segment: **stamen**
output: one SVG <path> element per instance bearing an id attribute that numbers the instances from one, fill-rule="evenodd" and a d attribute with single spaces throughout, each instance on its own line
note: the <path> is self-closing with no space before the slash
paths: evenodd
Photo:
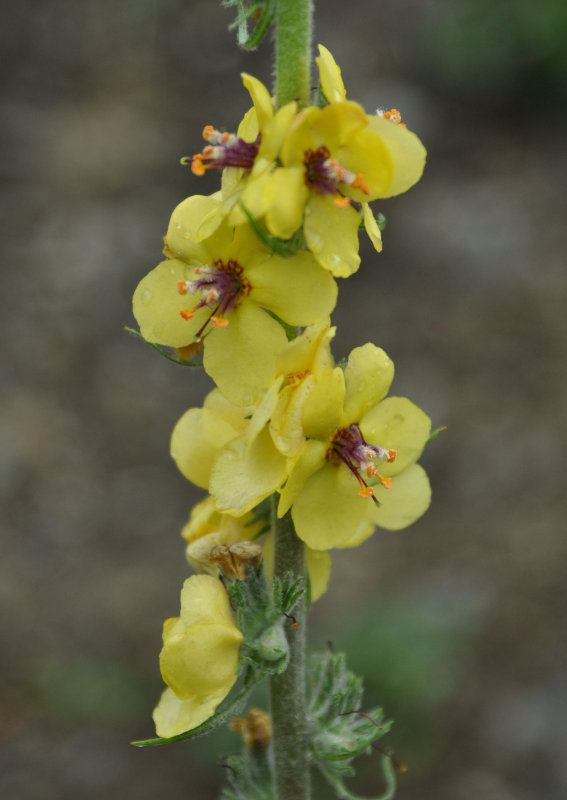
<path id="1" fill-rule="evenodd" d="M 327 460 L 334 458 L 345 464 L 360 484 L 359 495 L 364 498 L 370 498 L 379 505 L 378 501 L 374 495 L 374 490 L 361 475 L 361 470 L 365 471 L 367 478 L 375 479 L 385 488 L 390 488 L 392 484 L 391 478 L 380 475 L 377 471 L 375 461 L 391 463 L 395 460 L 396 451 L 392 449 L 387 450 L 377 445 L 373 445 L 366 442 L 358 425 L 354 423 L 347 428 L 339 430 L 333 439 L 331 448 L 327 451 Z"/>
<path id="2" fill-rule="evenodd" d="M 328 148 L 322 146 L 315 151 L 309 150 L 305 152 L 304 162 L 305 170 L 305 182 L 319 194 L 326 195 L 334 195 L 334 204 L 340 207 L 345 207 L 353 201 L 343 195 L 338 185 L 343 184 L 362 191 L 366 194 L 370 194 L 361 173 L 356 174 L 347 169 L 335 159 L 330 157 Z"/>
<path id="3" fill-rule="evenodd" d="M 247 142 L 232 133 L 219 131 L 211 125 L 207 125 L 203 131 L 203 137 L 208 143 L 201 152 L 191 157 L 183 157 L 180 162 L 185 165 L 191 165 L 191 170 L 195 175 L 202 176 L 207 169 L 216 168 L 234 167 L 241 168 L 247 171 L 251 170 L 258 152 L 260 141 L 259 135 L 255 142 Z"/>
<path id="4" fill-rule="evenodd" d="M 406 127 L 406 124 L 401 122 L 401 114 L 399 110 L 395 109 L 386 110 L 381 108 L 378 108 L 376 114 L 385 119 L 387 119 L 401 127 Z"/>
<path id="5" fill-rule="evenodd" d="M 181 295 L 201 293 L 201 300 L 191 309 L 182 308 L 179 313 L 186 321 L 193 318 L 196 311 L 202 308 L 210 307 L 212 312 L 195 336 L 195 341 L 199 340 L 209 323 L 216 328 L 226 327 L 229 323 L 225 313 L 237 307 L 240 298 L 250 293 L 252 287 L 243 274 L 243 268 L 235 260 L 229 260 L 226 264 L 219 260 L 214 262 L 213 266 L 203 266 L 195 268 L 195 278 L 191 280 L 181 280 L 177 282 L 177 290 Z"/>

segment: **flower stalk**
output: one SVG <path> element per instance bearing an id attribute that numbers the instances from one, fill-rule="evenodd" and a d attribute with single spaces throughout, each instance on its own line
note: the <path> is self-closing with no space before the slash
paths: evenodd
<path id="1" fill-rule="evenodd" d="M 277 0 L 275 19 L 276 30 L 275 37 L 275 51 L 276 69 L 275 90 L 278 108 L 296 100 L 300 109 L 308 105 L 311 81 L 311 49 L 313 6 L 312 0 Z"/>
<path id="2" fill-rule="evenodd" d="M 306 597 L 304 592 L 292 610 L 294 622 L 285 627 L 289 649 L 289 661 L 287 669 L 281 674 L 272 676 L 270 680 L 270 701 L 273 731 L 273 754 L 275 777 L 275 797 L 279 800 L 307 800 L 311 797 L 306 707 L 305 653 L 306 643 Z M 277 500 L 273 500 L 272 522 L 275 532 L 274 575 L 283 580 L 287 572 L 295 576 L 305 576 L 304 543 L 296 536 L 290 512 L 278 519 L 276 515 Z"/>

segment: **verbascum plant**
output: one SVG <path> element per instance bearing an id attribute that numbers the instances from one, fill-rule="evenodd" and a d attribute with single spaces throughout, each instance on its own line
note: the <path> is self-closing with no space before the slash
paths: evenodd
<path id="1" fill-rule="evenodd" d="M 141 337 L 174 362 L 202 366 L 215 384 L 201 406 L 186 410 L 172 430 L 170 452 L 182 475 L 208 494 L 194 507 L 182 531 L 187 559 L 196 574 L 186 579 L 181 594 L 181 612 L 164 623 L 160 668 L 166 687 L 154 712 L 157 737 L 136 742 L 140 747 L 189 739 L 226 723 L 245 740 L 242 755 L 229 757 L 229 783 L 221 796 L 227 800 L 308 800 L 311 796 L 311 769 L 319 769 L 338 798 L 357 800 L 345 784 L 355 757 L 374 748 L 381 752 L 383 799 L 394 796 L 397 760 L 375 742 L 390 729 L 381 709 L 361 710 L 362 682 L 347 669 L 344 654 L 325 653 L 306 658 L 306 612 L 331 586 L 331 549 L 359 546 L 378 528 L 397 530 L 414 523 L 430 506 L 430 483 L 418 460 L 433 434 L 429 417 L 408 399 L 389 395 L 395 368 L 386 352 L 371 342 L 358 347 L 337 363 L 331 347 L 336 331 L 330 318 L 337 301 L 337 280 L 350 276 L 359 268 L 359 232 L 363 229 L 380 252 L 382 216 L 375 217 L 370 202 L 404 193 L 420 179 L 426 155 L 419 138 L 405 126 L 397 109 L 369 113 L 347 97 L 339 67 L 326 47 L 319 46 L 317 89 L 311 90 L 311 3 L 307 0 L 225 0 L 223 5 L 236 7 L 239 45 L 254 48 L 272 25 L 276 31 L 276 80 L 273 95 L 256 77 L 241 76 L 253 104 L 231 134 L 206 124 L 203 151 L 183 160 L 197 177 L 209 170 L 219 170 L 218 192 L 187 197 L 173 212 L 165 235 L 164 260 L 143 278 L 134 292 L 133 309 Z M 245 717 L 236 717 L 254 686 L 263 679 L 269 681 L 270 713 L 253 708 Z"/>

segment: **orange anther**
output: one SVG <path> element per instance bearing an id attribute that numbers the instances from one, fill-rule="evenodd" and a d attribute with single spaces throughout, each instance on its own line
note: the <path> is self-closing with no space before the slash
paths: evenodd
<path id="1" fill-rule="evenodd" d="M 384 488 L 391 488 L 392 483 L 392 479 L 390 478 L 385 478 L 379 474 L 375 474 Z"/>
<path id="2" fill-rule="evenodd" d="M 388 452 L 388 457 L 387 462 L 390 463 L 394 461 L 398 452 L 394 449 L 389 449 Z"/>
<path id="3" fill-rule="evenodd" d="M 229 140 L 230 136 L 231 135 L 227 132 L 224 132 L 222 135 L 222 140 L 226 142 L 227 141 Z"/>
<path id="4" fill-rule="evenodd" d="M 215 133 L 215 128 L 211 125 L 207 125 L 203 130 L 203 137 L 207 142 L 209 139 L 210 135 Z"/>
<path id="5" fill-rule="evenodd" d="M 211 319 L 212 324 L 217 328 L 221 328 L 226 326 L 228 325 L 228 321 L 225 317 L 220 317 L 212 316 Z"/>
<path id="6" fill-rule="evenodd" d="M 345 208 L 346 207 L 350 204 L 350 200 L 348 197 L 344 197 L 337 194 L 334 198 L 334 203 L 337 207 L 341 208 Z"/>
<path id="7" fill-rule="evenodd" d="M 185 320 L 189 320 L 193 318 L 194 314 L 194 312 L 193 311 L 189 311 L 185 309 L 180 309 L 180 314 Z"/>
<path id="8" fill-rule="evenodd" d="M 374 493 L 372 487 L 368 486 L 365 486 L 359 490 L 358 494 L 362 497 L 366 499 L 372 497 Z"/>
<path id="9" fill-rule="evenodd" d="M 357 188 L 364 192 L 365 194 L 369 194 L 368 187 L 365 185 L 364 180 L 362 173 L 358 173 L 356 177 L 352 184 L 352 188 Z"/>
<path id="10" fill-rule="evenodd" d="M 193 157 L 191 167 L 193 174 L 200 176 L 204 175 L 205 171 L 205 168 L 202 162 L 202 154 L 198 154 Z"/>
<path id="11" fill-rule="evenodd" d="M 376 473 L 376 469 L 374 465 L 373 464 L 369 464 L 366 471 L 368 477 L 373 477 Z"/>
<path id="12" fill-rule="evenodd" d="M 180 279 L 177 283 L 177 289 L 179 293 L 183 295 L 187 294 L 187 288 L 186 281 Z"/>
<path id="13" fill-rule="evenodd" d="M 209 303 L 213 302 L 217 297 L 217 292 L 213 289 L 212 289 L 207 293 L 206 298 L 206 302 Z"/>

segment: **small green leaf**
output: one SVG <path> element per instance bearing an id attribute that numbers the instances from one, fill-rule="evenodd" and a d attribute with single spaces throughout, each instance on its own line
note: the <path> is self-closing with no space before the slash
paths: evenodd
<path id="1" fill-rule="evenodd" d="M 283 257 L 290 257 L 296 254 L 301 244 L 301 235 L 299 231 L 294 234 L 290 239 L 285 240 L 274 237 L 270 235 L 260 226 L 258 222 L 243 204 L 241 201 L 240 206 L 248 219 L 252 228 L 261 241 L 275 253 Z"/>
<path id="2" fill-rule="evenodd" d="M 439 434 L 447 430 L 447 426 L 440 426 L 431 432 L 427 440 L 426 439 L 426 444 L 427 444 L 437 437 Z"/>

